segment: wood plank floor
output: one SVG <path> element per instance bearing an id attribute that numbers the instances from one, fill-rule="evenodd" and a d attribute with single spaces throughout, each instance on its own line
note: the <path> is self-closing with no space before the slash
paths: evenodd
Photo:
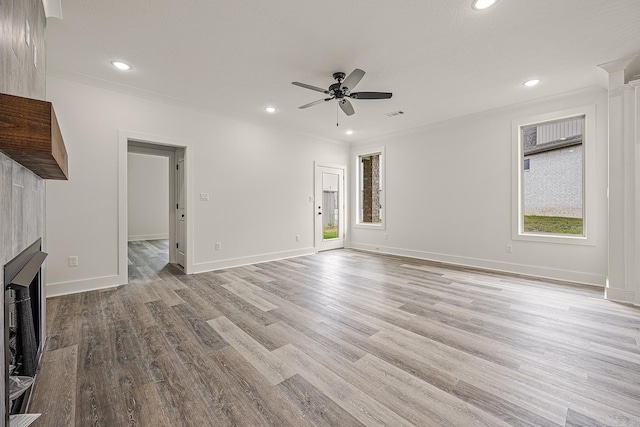
<path id="1" fill-rule="evenodd" d="M 169 242 L 166 238 L 157 240 L 145 241 L 134 241 L 128 243 L 128 275 L 130 284 L 145 283 L 160 279 L 160 274 L 170 268 L 168 265 L 169 259 Z"/>
<path id="2" fill-rule="evenodd" d="M 131 284 L 116 288 L 48 299 L 48 342 L 30 410 L 43 413 L 36 426 L 383 426 L 640 426 L 640 309 L 602 300 L 602 289 L 497 274 L 410 259 L 345 250 L 189 276 L 182 275 L 162 258 L 162 242 L 135 242 L 129 251 Z"/>

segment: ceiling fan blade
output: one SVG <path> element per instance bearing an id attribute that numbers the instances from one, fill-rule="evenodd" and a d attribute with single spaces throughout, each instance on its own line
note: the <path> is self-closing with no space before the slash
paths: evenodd
<path id="1" fill-rule="evenodd" d="M 325 89 L 303 83 L 297 82 L 292 82 L 292 84 L 297 86 L 301 87 L 320 92 L 327 94 L 329 94 L 329 91 Z"/>
<path id="2" fill-rule="evenodd" d="M 347 76 L 345 80 L 342 83 L 341 88 L 344 89 L 353 90 L 357 84 L 358 84 L 365 74 L 364 70 L 359 69 L 355 69 L 352 73 Z"/>
<path id="3" fill-rule="evenodd" d="M 340 107 L 347 116 L 352 116 L 355 112 L 353 107 L 349 100 L 345 99 L 342 99 L 339 103 Z"/>
<path id="4" fill-rule="evenodd" d="M 304 105 L 299 107 L 299 109 L 305 109 L 310 107 L 324 102 L 329 101 L 333 99 L 333 97 L 331 97 L 329 98 L 321 99 Z"/>
<path id="5" fill-rule="evenodd" d="M 388 99 L 392 97 L 392 93 L 382 92 L 358 92 L 354 93 L 351 93 L 349 96 L 354 99 Z"/>

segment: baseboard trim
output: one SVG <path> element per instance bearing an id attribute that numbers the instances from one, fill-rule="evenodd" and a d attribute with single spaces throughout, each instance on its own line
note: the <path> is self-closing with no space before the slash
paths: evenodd
<path id="1" fill-rule="evenodd" d="M 313 248 L 304 248 L 298 250 L 278 252 L 238 258 L 195 264 L 192 273 L 200 273 L 222 269 L 285 259 L 315 254 L 316 250 Z M 126 277 L 122 277 L 118 275 L 100 277 L 67 282 L 50 283 L 45 285 L 46 298 L 77 293 L 110 288 L 126 284 Z"/>
<path id="2" fill-rule="evenodd" d="M 378 246 L 353 242 L 347 247 L 370 252 L 401 256 L 462 266 L 487 269 L 495 271 L 578 283 L 604 287 L 606 282 L 606 277 L 588 273 L 511 263 L 507 263 L 475 258 L 463 257 L 399 248 Z M 316 253 L 315 248 L 309 247 L 295 250 L 277 252 L 194 264 L 192 273 L 200 273 L 297 257 L 311 255 Z M 46 284 L 45 289 L 47 298 L 64 295 L 109 288 L 126 284 L 126 278 L 116 275 L 66 282 Z M 633 304 L 635 300 L 635 292 L 616 288 L 605 288 L 607 299 L 614 301 Z"/>
<path id="3" fill-rule="evenodd" d="M 169 239 L 169 235 L 167 234 L 150 234 L 148 235 L 134 235 L 128 236 L 128 240 L 129 242 L 136 241 L 157 240 L 162 240 Z"/>
<path id="4" fill-rule="evenodd" d="M 53 283 L 45 285 L 46 298 L 90 291 L 115 287 L 125 284 L 125 279 L 118 275 L 113 275 L 111 276 L 107 276 L 95 278 L 78 280 L 77 281 Z"/>
<path id="5" fill-rule="evenodd" d="M 635 291 L 631 290 L 623 289 L 619 288 L 605 287 L 605 299 L 612 301 L 617 302 L 628 304 L 632 304 L 637 305 L 635 302 Z"/>
<path id="6" fill-rule="evenodd" d="M 373 252 L 439 262 L 460 266 L 486 269 L 495 271 L 541 278 L 566 281 L 602 287 L 605 287 L 606 277 L 595 274 L 566 270 L 512 263 L 501 262 L 478 258 L 464 257 L 399 248 L 378 246 L 367 244 L 350 242 L 350 248 Z"/>
<path id="7" fill-rule="evenodd" d="M 314 247 L 295 250 L 269 253 L 245 257 L 234 258 L 217 261 L 193 264 L 192 273 L 200 273 L 217 270 L 267 262 L 315 254 L 316 252 Z"/>

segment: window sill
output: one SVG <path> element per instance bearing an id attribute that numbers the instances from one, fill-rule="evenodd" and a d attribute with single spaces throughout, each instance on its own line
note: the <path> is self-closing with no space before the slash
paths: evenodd
<path id="1" fill-rule="evenodd" d="M 595 239 L 584 236 L 561 235 L 545 234 L 521 233 L 517 233 L 512 236 L 512 240 L 560 244 L 578 245 L 589 246 L 595 246 Z"/>
<path id="2" fill-rule="evenodd" d="M 356 228 L 366 229 L 375 230 L 385 230 L 385 224 L 383 223 L 379 224 L 361 223 L 357 223 L 353 225 Z"/>

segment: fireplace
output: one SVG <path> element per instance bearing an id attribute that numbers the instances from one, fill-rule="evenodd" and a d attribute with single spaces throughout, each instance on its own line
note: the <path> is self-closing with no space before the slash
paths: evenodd
<path id="1" fill-rule="evenodd" d="M 21 414 L 26 412 L 31 392 L 31 385 L 36 375 L 44 346 L 45 332 L 45 296 L 42 288 L 41 271 L 41 266 L 47 254 L 41 251 L 41 240 L 40 238 L 4 266 L 4 282 L 5 286 L 4 299 L 4 341 L 5 359 L 4 363 L 5 393 L 5 423 L 9 426 L 9 415 Z"/>

